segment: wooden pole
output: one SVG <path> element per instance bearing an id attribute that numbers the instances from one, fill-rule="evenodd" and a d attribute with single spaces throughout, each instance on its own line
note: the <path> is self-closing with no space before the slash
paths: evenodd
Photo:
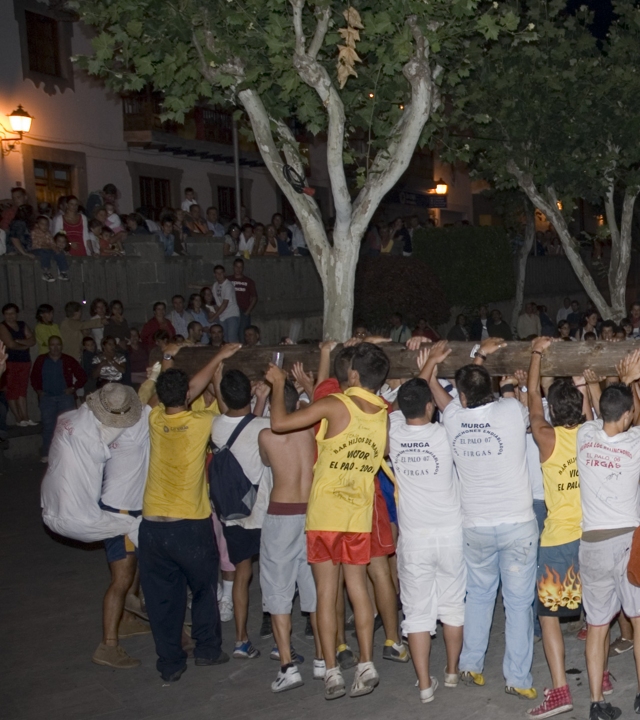
<path id="1" fill-rule="evenodd" d="M 615 365 L 627 354 L 640 346 L 640 342 L 602 342 L 598 341 L 576 342 L 562 342 L 554 342 L 545 353 L 542 363 L 542 375 L 554 377 L 581 375 L 585 368 L 591 368 L 597 375 L 611 376 L 616 375 Z M 261 379 L 275 351 L 284 353 L 284 369 L 290 371 L 294 362 L 303 362 L 305 371 L 317 372 L 320 354 L 318 347 L 313 345 L 274 346 L 260 346 L 240 349 L 232 358 L 225 361 L 224 369 L 240 369 L 252 379 Z M 510 374 L 519 369 L 528 370 L 531 344 L 527 342 L 507 342 L 505 347 L 490 355 L 484 365 L 492 376 L 500 376 Z M 414 377 L 418 372 L 416 362 L 418 351 L 409 351 L 402 345 L 389 343 L 382 346 L 389 357 L 391 364 L 389 378 Z M 207 363 L 214 354 L 214 349 L 208 346 L 196 347 L 185 346 L 175 355 L 174 366 L 183 369 L 191 376 Z M 438 374 L 442 377 L 452 377 L 458 368 L 472 362 L 470 354 L 475 344 L 470 342 L 450 342 L 452 353 L 439 367 Z M 339 349 L 340 345 L 332 352 L 332 363 Z"/>

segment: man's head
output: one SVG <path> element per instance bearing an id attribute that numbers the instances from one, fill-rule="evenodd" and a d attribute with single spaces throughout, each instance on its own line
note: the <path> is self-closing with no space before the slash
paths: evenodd
<path id="1" fill-rule="evenodd" d="M 12 204 L 17 207 L 24 205 L 27 201 L 27 195 L 25 190 L 21 187 L 15 187 L 11 189 L 11 194 Z"/>
<path id="2" fill-rule="evenodd" d="M 283 224 L 283 216 L 279 213 L 275 213 L 272 217 L 272 224 L 276 229 L 277 232 Z"/>
<path id="3" fill-rule="evenodd" d="M 482 319 L 486 319 L 488 316 L 488 307 L 485 305 L 480 305 L 479 308 L 479 317 Z"/>
<path id="4" fill-rule="evenodd" d="M 188 332 L 188 338 L 192 343 L 200 344 L 203 333 L 203 329 L 202 324 L 196 321 L 193 321 L 188 324 L 187 328 Z"/>
<path id="5" fill-rule="evenodd" d="M 233 268 L 234 276 L 238 278 L 242 278 L 244 271 L 244 260 L 241 258 L 236 258 L 233 264 Z"/>
<path id="6" fill-rule="evenodd" d="M 251 384 L 249 378 L 242 372 L 238 370 L 229 370 L 223 377 L 220 384 L 220 389 L 223 401 L 232 410 L 242 410 L 250 406 L 251 400 Z"/>
<path id="7" fill-rule="evenodd" d="M 494 309 L 491 313 L 491 319 L 494 324 L 500 324 L 502 321 L 502 316 L 500 310 L 496 309 Z"/>
<path id="8" fill-rule="evenodd" d="M 571 301 L 569 297 L 565 297 L 563 302 L 564 306 L 565 309 L 569 309 L 571 306 Z"/>
<path id="9" fill-rule="evenodd" d="M 253 236 L 253 226 L 249 223 L 245 223 L 242 227 L 242 235 L 243 233 L 245 239 L 247 240 Z"/>
<path id="10" fill-rule="evenodd" d="M 363 341 L 369 334 L 368 330 L 362 322 L 354 323 L 353 333 L 353 337 Z"/>
<path id="11" fill-rule="evenodd" d="M 210 344 L 215 347 L 220 347 L 224 342 L 224 332 L 223 327 L 219 324 L 215 324 L 209 327 Z"/>
<path id="12" fill-rule="evenodd" d="M 260 341 L 260 331 L 258 327 L 254 325 L 250 325 L 245 329 L 244 334 L 244 342 L 246 346 L 252 347 L 257 345 Z"/>
<path id="13" fill-rule="evenodd" d="M 384 351 L 377 345 L 369 343 L 362 343 L 356 346 L 348 376 L 348 382 L 351 387 L 361 387 L 375 393 L 380 389 L 385 381 L 389 371 L 390 365 L 388 357 Z"/>
<path id="14" fill-rule="evenodd" d="M 153 305 L 153 311 L 155 318 L 159 321 L 165 320 L 166 310 L 166 304 L 160 300 Z"/>
<path id="15" fill-rule="evenodd" d="M 391 323 L 392 327 L 397 328 L 401 326 L 402 324 L 402 317 L 400 313 L 394 313 L 391 317 Z"/>
<path id="16" fill-rule="evenodd" d="M 572 427 L 585 422 L 585 417 L 583 413 L 583 396 L 571 380 L 562 378 L 554 381 L 550 387 L 547 395 L 552 423 L 555 426 Z"/>
<path id="17" fill-rule="evenodd" d="M 224 266 L 220 265 L 216 265 L 214 268 L 214 275 L 216 280 L 220 285 L 224 283 L 226 278 L 225 270 Z"/>
<path id="18" fill-rule="evenodd" d="M 53 319 L 54 313 L 54 308 L 50 304 L 44 303 L 39 305 L 36 311 L 36 315 L 35 315 L 37 322 L 42 323 L 51 323 Z"/>
<path id="19" fill-rule="evenodd" d="M 602 418 L 605 424 L 610 423 L 620 423 L 625 431 L 631 426 L 633 420 L 633 412 L 634 406 L 632 390 L 627 385 L 620 383 L 616 383 L 607 387 L 603 392 L 600 399 L 600 409 Z"/>
<path id="20" fill-rule="evenodd" d="M 212 206 L 206 209 L 206 217 L 208 221 L 214 224 L 218 222 L 219 215 L 218 214 L 218 209 Z"/>
<path id="21" fill-rule="evenodd" d="M 171 368 L 159 374 L 156 385 L 156 390 L 159 401 L 168 409 L 172 409 L 185 407 L 188 403 L 189 381 L 188 375 L 181 369 Z"/>
<path id="22" fill-rule="evenodd" d="M 434 410 L 433 397 L 427 381 L 421 378 L 413 378 L 402 385 L 399 389 L 397 399 L 398 405 L 406 420 L 421 419 L 431 419 Z"/>
<path id="23" fill-rule="evenodd" d="M 285 408 L 288 413 L 294 413 L 298 407 L 299 396 L 294 384 L 288 379 L 286 379 L 284 387 L 284 394 Z"/>
<path id="24" fill-rule="evenodd" d="M 90 231 L 97 237 L 99 237 L 103 226 L 103 223 L 99 220 L 94 218 L 89 221 L 88 226 Z"/>
<path id="25" fill-rule="evenodd" d="M 184 297 L 181 295 L 174 295 L 172 298 L 172 305 L 174 311 L 181 315 L 184 310 Z"/>
<path id="26" fill-rule="evenodd" d="M 118 192 L 116 186 L 111 183 L 107 183 L 103 188 L 103 198 L 105 202 L 115 203 L 117 199 Z"/>
<path id="27" fill-rule="evenodd" d="M 81 304 L 75 301 L 68 301 L 65 306 L 65 316 L 70 319 L 79 319 L 81 316 L 82 308 Z"/>
<path id="28" fill-rule="evenodd" d="M 93 337 L 85 337 L 82 341 L 83 350 L 95 354 L 97 351 L 97 346 L 95 341 Z"/>
<path id="29" fill-rule="evenodd" d="M 169 216 L 165 216 L 161 222 L 161 229 L 162 233 L 166 236 L 172 234 L 173 226 L 173 219 Z"/>
<path id="30" fill-rule="evenodd" d="M 573 313 L 577 313 L 579 310 L 579 302 L 577 301 L 572 301 L 571 304 L 571 308 Z"/>
<path id="31" fill-rule="evenodd" d="M 42 232 L 49 232 L 50 228 L 50 222 L 48 217 L 41 215 L 36 219 L 36 227 Z"/>
<path id="32" fill-rule="evenodd" d="M 62 340 L 58 335 L 49 336 L 48 345 L 49 350 L 48 354 L 50 358 L 55 360 L 61 357 L 63 345 L 62 344 Z"/>
<path id="33" fill-rule="evenodd" d="M 186 187 L 184 193 L 185 191 L 185 198 L 188 200 L 194 200 L 195 198 L 195 193 L 193 188 L 189 187 Z"/>
<path id="34" fill-rule="evenodd" d="M 631 318 L 635 320 L 640 319 L 640 302 L 634 302 L 631 306 L 630 310 L 630 314 Z"/>
<path id="35" fill-rule="evenodd" d="M 195 221 L 200 221 L 202 218 L 201 209 L 199 205 L 197 204 L 192 204 L 190 207 L 189 211 L 192 217 Z"/>
<path id="36" fill-rule="evenodd" d="M 338 382 L 341 386 L 347 384 L 348 380 L 348 375 L 352 360 L 355 353 L 355 346 L 350 346 L 348 347 L 343 347 L 337 354 L 334 361 L 334 374 Z"/>
<path id="37" fill-rule="evenodd" d="M 607 320 L 603 322 L 601 329 L 601 339 L 605 341 L 612 341 L 615 337 L 617 329 L 615 322 L 611 320 Z"/>
<path id="38" fill-rule="evenodd" d="M 460 400 L 463 407 L 468 408 L 475 408 L 492 402 L 494 398 L 493 395 L 491 378 L 485 367 L 470 364 L 459 368 L 455 375 L 455 384 L 460 396 Z"/>

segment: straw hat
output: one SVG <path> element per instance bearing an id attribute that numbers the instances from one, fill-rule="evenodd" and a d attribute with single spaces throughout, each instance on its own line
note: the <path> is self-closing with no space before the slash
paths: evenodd
<path id="1" fill-rule="evenodd" d="M 108 383 L 99 390 L 87 396 L 86 403 L 99 421 L 108 427 L 126 428 L 133 427 L 141 417 L 142 409 L 141 403 L 133 388 L 117 383 Z"/>

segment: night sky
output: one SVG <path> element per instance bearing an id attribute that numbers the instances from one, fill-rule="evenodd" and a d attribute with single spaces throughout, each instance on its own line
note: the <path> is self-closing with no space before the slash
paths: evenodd
<path id="1" fill-rule="evenodd" d="M 567 5 L 568 9 L 572 11 L 577 9 L 584 4 L 595 14 L 593 26 L 593 33 L 599 38 L 604 38 L 613 17 L 612 3 L 611 0 L 568 0 Z"/>

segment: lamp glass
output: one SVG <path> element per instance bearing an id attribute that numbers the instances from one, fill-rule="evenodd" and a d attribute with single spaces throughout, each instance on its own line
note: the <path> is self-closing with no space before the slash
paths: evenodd
<path id="1" fill-rule="evenodd" d="M 439 181 L 436 186 L 436 194 L 442 195 L 447 194 L 448 189 L 448 185 L 446 183 Z"/>
<path id="2" fill-rule="evenodd" d="M 33 118 L 20 105 L 19 107 L 9 115 L 9 120 L 12 131 L 18 133 L 29 133 Z"/>

